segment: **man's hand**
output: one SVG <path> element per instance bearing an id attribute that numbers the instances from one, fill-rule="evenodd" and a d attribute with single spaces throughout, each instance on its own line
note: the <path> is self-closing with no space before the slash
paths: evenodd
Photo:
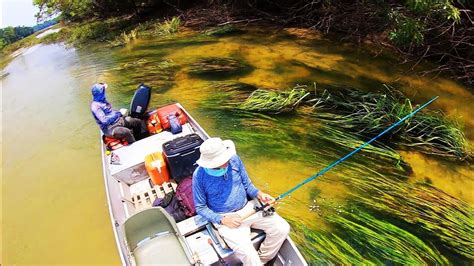
<path id="1" fill-rule="evenodd" d="M 271 205 L 275 203 L 275 199 L 271 196 L 270 195 L 265 193 L 261 191 L 259 191 L 257 195 L 257 197 L 262 203 Z"/>
<path id="2" fill-rule="evenodd" d="M 236 228 L 240 226 L 242 222 L 242 220 L 240 217 L 236 216 L 224 216 L 221 220 L 221 224 L 231 228 Z"/>

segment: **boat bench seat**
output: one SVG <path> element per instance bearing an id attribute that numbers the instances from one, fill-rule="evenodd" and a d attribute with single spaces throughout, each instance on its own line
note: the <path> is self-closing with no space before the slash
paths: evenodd
<path id="1" fill-rule="evenodd" d="M 133 251 L 133 255 L 135 259 L 136 265 L 150 265 L 158 263 L 162 265 L 187 265 L 190 263 L 186 255 L 176 234 L 169 233 L 164 235 L 153 238 L 140 245 Z"/>
<path id="2" fill-rule="evenodd" d="M 160 206 L 155 208 L 149 208 L 136 213 L 130 217 L 124 222 L 123 227 L 126 243 L 131 256 L 135 259 L 136 265 L 165 264 L 192 264 L 192 258 L 189 250 L 185 244 L 184 237 L 179 234 L 174 219 Z"/>

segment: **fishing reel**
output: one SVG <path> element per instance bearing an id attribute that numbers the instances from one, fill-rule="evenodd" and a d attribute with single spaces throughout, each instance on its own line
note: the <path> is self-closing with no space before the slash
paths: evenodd
<path id="1" fill-rule="evenodd" d="M 265 217 L 270 216 L 274 214 L 275 212 L 275 208 L 272 206 L 265 204 L 263 204 L 259 199 L 258 201 L 259 205 L 258 203 L 254 208 L 255 212 L 257 212 L 261 211 L 264 218 Z"/>

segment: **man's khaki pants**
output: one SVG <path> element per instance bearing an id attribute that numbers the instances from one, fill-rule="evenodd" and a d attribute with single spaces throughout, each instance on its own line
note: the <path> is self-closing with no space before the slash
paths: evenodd
<path id="1" fill-rule="evenodd" d="M 271 216 L 263 217 L 262 212 L 260 211 L 243 220 L 242 224 L 237 228 L 232 228 L 222 225 L 216 225 L 220 234 L 244 265 L 262 265 L 275 257 L 282 244 L 288 235 L 290 228 L 289 224 L 281 217 L 275 213 Z M 255 228 L 265 231 L 266 235 L 265 239 L 262 243 L 258 252 L 255 249 L 251 241 L 250 234 L 250 228 Z M 242 217 L 251 212 L 255 205 L 255 201 L 250 201 L 240 210 L 233 213 L 223 214 L 223 216 L 228 215 L 238 215 Z"/>

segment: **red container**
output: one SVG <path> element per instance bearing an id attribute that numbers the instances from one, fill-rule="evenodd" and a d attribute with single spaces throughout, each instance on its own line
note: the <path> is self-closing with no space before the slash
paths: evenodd
<path id="1" fill-rule="evenodd" d="M 187 118 L 184 112 L 175 104 L 173 104 L 166 106 L 162 107 L 157 110 L 157 114 L 161 123 L 161 128 L 166 129 L 170 128 L 170 124 L 168 120 L 168 115 L 172 114 L 176 115 L 181 125 L 185 124 L 187 122 Z"/>
<path id="2" fill-rule="evenodd" d="M 123 139 L 119 139 L 103 135 L 103 141 L 105 145 L 107 150 L 112 151 L 110 150 L 115 150 L 127 145 L 128 145 L 128 143 L 127 141 Z"/>

